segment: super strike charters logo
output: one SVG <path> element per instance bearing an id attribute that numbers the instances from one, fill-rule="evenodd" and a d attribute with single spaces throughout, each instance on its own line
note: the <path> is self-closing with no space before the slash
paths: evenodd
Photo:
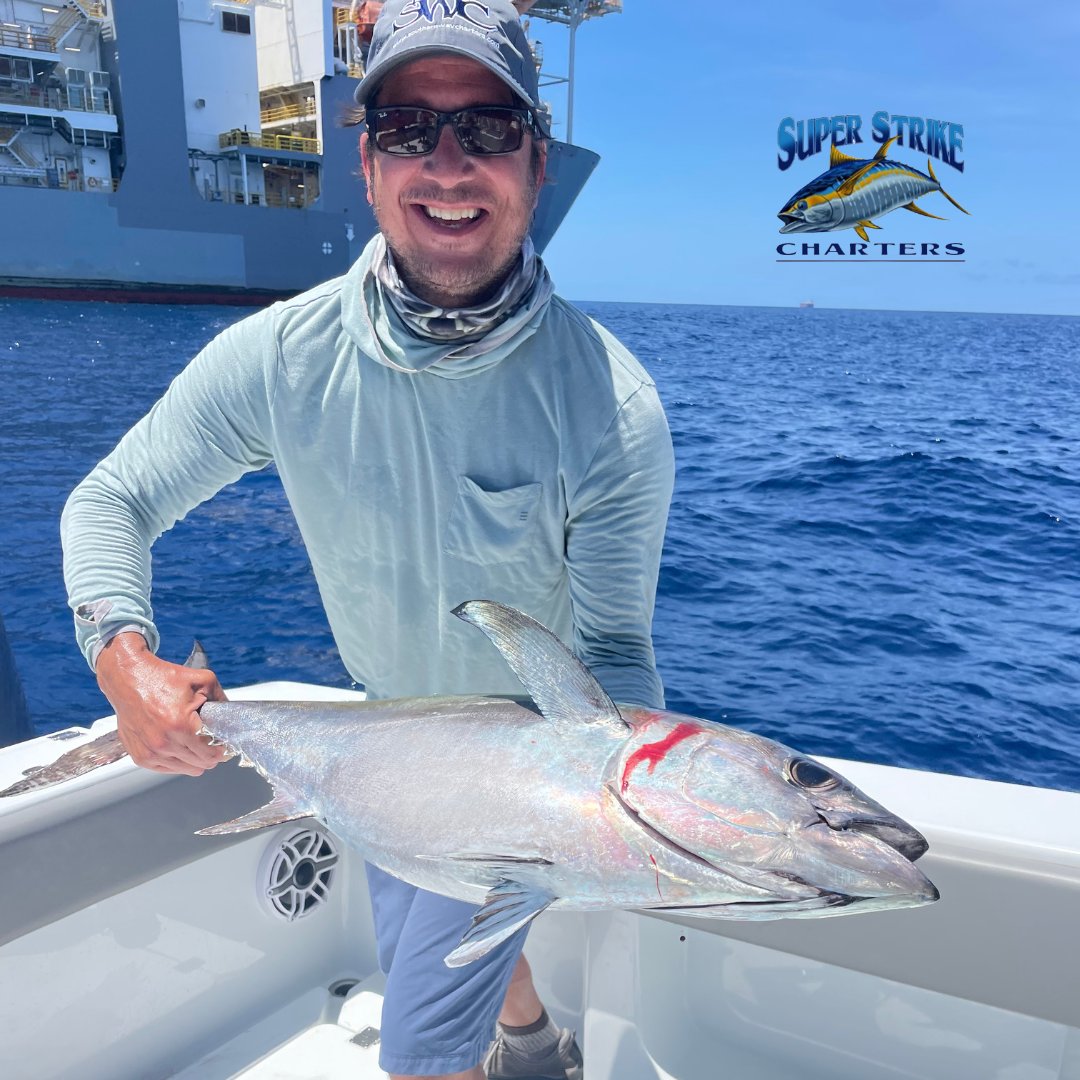
<path id="1" fill-rule="evenodd" d="M 938 242 L 916 242 L 876 239 L 871 243 L 867 230 L 882 230 L 875 220 L 897 209 L 942 221 L 947 220 L 917 204 L 917 200 L 936 192 L 964 214 L 970 213 L 944 189 L 933 168 L 932 158 L 963 173 L 963 126 L 952 122 L 876 111 L 872 116 L 870 136 L 880 146 L 874 154 L 845 153 L 838 148 L 863 143 L 861 115 L 847 114 L 801 120 L 785 117 L 778 127 L 778 167 L 782 171 L 829 148 L 829 168 L 796 191 L 778 212 L 781 233 L 820 233 L 852 229 L 862 243 L 785 242 L 777 245 L 778 261 L 824 261 L 893 261 L 963 261 L 964 245 L 952 238 Z M 926 172 L 888 155 L 895 144 L 926 155 Z"/>

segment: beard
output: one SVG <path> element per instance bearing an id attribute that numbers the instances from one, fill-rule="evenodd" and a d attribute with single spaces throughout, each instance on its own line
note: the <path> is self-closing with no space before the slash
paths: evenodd
<path id="1" fill-rule="evenodd" d="M 522 191 L 515 218 L 520 218 L 520 225 L 503 233 L 477 255 L 456 257 L 450 252 L 440 257 L 420 249 L 404 234 L 400 239 L 394 235 L 392 221 L 385 212 L 373 172 L 369 181 L 373 213 L 393 257 L 395 266 L 403 282 L 415 295 L 428 302 L 447 309 L 469 307 L 482 303 L 495 294 L 519 264 L 522 245 L 531 226 L 538 186 L 536 172 L 530 169 L 530 181 Z M 463 204 L 488 202 L 466 184 L 447 189 L 432 186 L 407 190 L 402 196 L 402 203 L 451 201 Z"/>

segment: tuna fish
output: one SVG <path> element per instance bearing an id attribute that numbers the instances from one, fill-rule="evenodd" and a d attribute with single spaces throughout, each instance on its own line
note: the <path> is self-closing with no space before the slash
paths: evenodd
<path id="1" fill-rule="evenodd" d="M 939 898 L 934 886 L 913 863 L 929 846 L 921 834 L 824 765 L 760 735 L 665 711 L 614 704 L 585 666 L 548 630 L 521 612 L 490 601 L 470 601 L 453 612 L 488 635 L 520 680 L 532 700 L 490 696 L 454 696 L 343 703 L 209 702 L 202 707 L 203 733 L 267 777 L 274 791 L 270 803 L 242 817 L 200 831 L 217 836 L 314 816 L 371 862 L 417 886 L 479 905 L 471 928 L 445 961 L 455 967 L 478 958 L 546 909 L 648 909 L 709 918 L 761 919 L 822 916 L 926 904 Z M 9 795 L 63 779 L 123 753 L 116 736 L 106 736 L 63 757 L 0 794 Z"/>
<path id="2" fill-rule="evenodd" d="M 943 189 L 927 159 L 928 175 L 906 164 L 886 158 L 886 153 L 897 137 L 893 137 L 883 144 L 872 159 L 859 159 L 843 153 L 833 145 L 830 152 L 830 169 L 796 192 L 777 216 L 783 221 L 780 232 L 822 232 L 853 228 L 864 241 L 868 240 L 866 228 L 879 229 L 873 220 L 899 207 L 927 217 L 942 219 L 916 205 L 914 200 L 932 192 L 938 192 L 964 213 L 969 213 Z"/>

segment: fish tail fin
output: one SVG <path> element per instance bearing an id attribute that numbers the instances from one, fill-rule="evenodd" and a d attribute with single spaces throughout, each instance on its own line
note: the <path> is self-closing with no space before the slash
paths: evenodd
<path id="1" fill-rule="evenodd" d="M 201 642 L 197 639 L 195 639 L 190 653 L 183 666 L 195 669 L 209 669 L 210 665 L 208 656 Z"/>
<path id="2" fill-rule="evenodd" d="M 82 775 L 127 756 L 127 752 L 120 740 L 118 733 L 113 730 L 65 753 L 50 765 L 33 767 L 25 772 L 23 779 L 0 791 L 0 798 L 16 795 L 52 786 Z"/>
<path id="3" fill-rule="evenodd" d="M 962 212 L 970 216 L 970 213 L 962 206 L 950 195 L 945 190 L 941 185 L 933 170 L 930 158 L 928 158 L 928 171 L 930 176 L 938 185 L 938 190 L 942 195 Z"/>
<path id="4" fill-rule="evenodd" d="M 24 778 L 0 791 L 0 798 L 8 797 L 53 786 L 75 778 L 126 757 L 127 752 L 120 739 L 118 732 L 111 731 L 66 752 L 49 765 L 35 766 L 24 772 Z M 195 668 L 205 668 L 209 666 L 206 652 L 197 640 L 184 666 Z"/>

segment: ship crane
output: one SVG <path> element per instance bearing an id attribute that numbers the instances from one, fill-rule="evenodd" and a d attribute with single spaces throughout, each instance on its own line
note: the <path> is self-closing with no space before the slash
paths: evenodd
<path id="1" fill-rule="evenodd" d="M 514 0 L 514 6 L 523 15 L 567 26 L 569 31 L 568 62 L 567 76 L 563 77 L 546 75 L 541 83 L 541 87 L 565 83 L 567 87 L 566 132 L 565 138 L 567 143 L 572 143 L 576 33 L 581 24 L 587 20 L 622 11 L 622 0 Z"/>
<path id="2" fill-rule="evenodd" d="M 512 0 L 520 16 L 530 16 L 524 24 L 528 33 L 529 19 L 534 18 L 566 26 L 569 30 L 568 71 L 567 76 L 555 76 L 541 72 L 540 87 L 567 84 L 566 141 L 572 143 L 576 33 L 581 24 L 587 20 L 622 11 L 622 0 Z M 349 32 L 342 51 L 348 73 L 357 78 L 362 77 L 367 48 L 370 44 L 373 27 L 383 5 L 375 0 L 347 0 L 335 0 L 335 26 L 344 28 Z M 530 40 L 538 71 L 542 64 L 543 56 L 541 43 Z"/>

